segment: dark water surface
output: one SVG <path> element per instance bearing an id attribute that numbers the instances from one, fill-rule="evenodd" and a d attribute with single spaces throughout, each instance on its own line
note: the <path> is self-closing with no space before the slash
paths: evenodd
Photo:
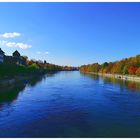
<path id="1" fill-rule="evenodd" d="M 42 78 L 36 80 L 29 83 L 25 86 L 16 86 L 15 88 L 0 94 L 0 137 L 140 137 L 140 84 L 131 82 L 126 82 L 119 80 L 109 78 L 105 78 L 91 75 L 84 75 L 77 72 L 61 72 L 54 74 L 49 74 Z"/>

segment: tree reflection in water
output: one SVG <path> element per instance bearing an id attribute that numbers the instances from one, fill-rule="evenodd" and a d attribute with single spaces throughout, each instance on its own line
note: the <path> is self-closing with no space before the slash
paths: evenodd
<path id="1" fill-rule="evenodd" d="M 13 85 L 6 87 L 0 88 L 0 108 L 2 108 L 5 104 L 9 104 L 9 105 L 17 99 L 19 94 L 23 91 L 24 91 L 24 90 L 27 86 L 34 87 L 44 79 L 47 77 L 50 77 L 54 75 L 54 73 L 50 73 L 46 75 L 36 76 L 31 79 L 26 81 L 26 84 L 24 80 L 24 82 L 17 83 Z"/>
<path id="2" fill-rule="evenodd" d="M 123 88 L 126 88 L 132 91 L 139 91 L 140 93 L 140 82 L 130 81 L 128 81 L 120 79 L 113 78 L 109 77 L 96 75 L 92 74 L 88 74 L 88 76 L 94 79 L 95 80 L 99 80 L 97 81 L 102 80 L 104 84 L 108 84 L 108 83 L 120 86 L 120 89 L 123 90 L 125 89 Z M 87 76 L 87 74 L 85 75 Z"/>
<path id="3" fill-rule="evenodd" d="M 120 85 L 120 87 L 121 89 L 126 88 L 133 91 L 140 91 L 140 82 L 130 81 L 120 80 L 122 79 L 110 78 L 105 77 L 103 78 L 105 82 L 109 82 L 115 84 Z"/>

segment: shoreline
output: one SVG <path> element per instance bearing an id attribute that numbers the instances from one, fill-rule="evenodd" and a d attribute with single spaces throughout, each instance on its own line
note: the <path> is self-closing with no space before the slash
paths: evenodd
<path id="1" fill-rule="evenodd" d="M 139 82 L 140 82 L 140 77 L 136 76 L 127 75 L 115 74 L 108 74 L 104 73 L 106 74 L 101 73 L 89 72 L 86 73 L 88 74 L 92 74 L 102 76 L 113 78 L 122 80 L 126 81 Z"/>
<path id="2" fill-rule="evenodd" d="M 8 77 L 1 79 L 0 80 L 0 88 L 6 88 L 8 86 L 15 86 L 17 84 L 25 84 L 32 79 L 36 77 L 39 77 L 43 75 L 42 73 L 38 74 L 34 74 L 30 75 L 32 74 L 23 75 L 19 75 L 12 77 Z"/>
<path id="3" fill-rule="evenodd" d="M 42 77 L 42 76 L 50 73 L 55 73 L 60 71 L 49 71 L 47 72 L 39 72 L 30 74 L 26 74 L 22 75 L 24 74 L 20 74 L 13 76 L 8 76 L 1 78 L 0 79 L 0 88 L 5 88 L 9 86 L 10 87 L 11 86 L 15 86 L 17 84 L 22 84 L 23 85 L 27 83 L 31 80 L 35 78 Z"/>

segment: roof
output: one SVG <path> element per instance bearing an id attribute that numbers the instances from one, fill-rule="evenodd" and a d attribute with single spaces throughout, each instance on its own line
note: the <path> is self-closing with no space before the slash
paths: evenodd
<path id="1" fill-rule="evenodd" d="M 20 56 L 20 53 L 16 50 L 13 54 L 13 56 Z"/>
<path id="2" fill-rule="evenodd" d="M 4 53 L 0 47 L 0 54 L 4 54 Z"/>

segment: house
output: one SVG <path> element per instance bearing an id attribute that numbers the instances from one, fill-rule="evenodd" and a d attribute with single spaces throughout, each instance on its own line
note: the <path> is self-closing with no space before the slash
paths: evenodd
<path id="1" fill-rule="evenodd" d="M 26 65 L 26 59 L 22 56 L 20 54 L 17 50 L 11 55 L 13 56 L 5 56 L 4 59 L 4 63 L 11 64 L 24 65 Z"/>
<path id="2" fill-rule="evenodd" d="M 18 58 L 20 58 L 21 55 L 20 54 L 17 50 L 13 53 L 13 57 Z"/>
<path id="3" fill-rule="evenodd" d="M 17 65 L 22 64 L 22 58 L 19 52 L 16 50 L 13 54 L 12 58 L 14 63 L 19 64 Z"/>
<path id="4" fill-rule="evenodd" d="M 0 47 L 0 63 L 3 63 L 4 61 L 4 54 L 5 54 Z"/>

